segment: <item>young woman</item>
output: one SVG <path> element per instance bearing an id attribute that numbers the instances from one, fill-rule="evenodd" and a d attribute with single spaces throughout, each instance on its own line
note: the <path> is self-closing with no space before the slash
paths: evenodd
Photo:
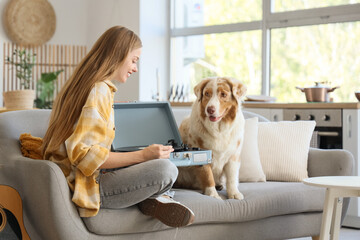
<path id="1" fill-rule="evenodd" d="M 145 214 L 155 217 L 167 225 L 174 227 L 179 227 L 191 224 L 194 219 L 194 215 L 190 209 L 172 199 L 169 191 L 177 177 L 178 171 L 174 164 L 168 160 L 172 147 L 155 144 L 137 152 L 121 153 L 109 151 L 115 135 L 113 105 L 114 94 L 117 90 L 111 80 L 125 83 L 130 75 L 138 70 L 137 63 L 140 57 L 142 46 L 141 41 L 137 35 L 125 27 L 116 26 L 107 30 L 97 41 L 62 89 L 55 101 L 49 123 L 49 127 L 44 137 L 42 146 L 44 157 L 58 164 L 65 176 L 73 194 L 72 201 L 77 205 L 80 217 L 91 217 L 96 215 L 100 208 L 123 208 L 138 204 L 140 210 Z"/>

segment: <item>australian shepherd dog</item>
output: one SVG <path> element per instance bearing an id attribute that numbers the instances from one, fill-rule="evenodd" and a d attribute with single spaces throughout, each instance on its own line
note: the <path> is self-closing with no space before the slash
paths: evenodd
<path id="1" fill-rule="evenodd" d="M 212 150 L 212 163 L 210 164 L 199 166 L 179 167 L 179 175 L 174 187 L 196 189 L 200 189 L 206 195 L 221 199 L 217 191 L 221 189 L 225 184 L 227 193 L 229 199 L 243 199 L 244 195 L 238 191 L 238 182 L 240 163 L 240 153 L 243 145 L 244 129 L 245 120 L 241 110 L 241 98 L 246 94 L 246 87 L 239 81 L 231 78 L 223 77 L 213 77 L 204 79 L 194 88 L 194 92 L 197 98 L 192 105 L 191 115 L 182 121 L 179 129 L 183 142 L 190 147 Z"/>

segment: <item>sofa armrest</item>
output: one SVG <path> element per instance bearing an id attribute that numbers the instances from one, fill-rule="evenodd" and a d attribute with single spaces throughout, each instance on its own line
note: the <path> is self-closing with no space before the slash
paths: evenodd
<path id="1" fill-rule="evenodd" d="M 353 156 L 349 151 L 345 150 L 338 149 L 326 150 L 320 149 L 310 148 L 308 160 L 308 173 L 309 177 L 326 176 L 352 176 L 354 173 L 354 160 Z M 344 198 L 343 202 L 341 221 L 341 225 L 342 224 L 348 209 L 350 198 Z"/>
<path id="2" fill-rule="evenodd" d="M 353 175 L 354 167 L 354 160 L 353 156 L 350 152 L 346 150 L 336 149 L 329 150 L 310 148 L 308 160 L 308 173 L 309 177 L 324 176 L 349 176 Z"/>
<path id="3" fill-rule="evenodd" d="M 71 200 L 71 193 L 61 169 L 53 162 L 45 160 L 35 160 L 21 156 L 19 141 L 10 139 L 0 139 L 0 184 L 10 186 L 16 189 L 19 193 L 22 199 L 23 205 L 24 223 L 31 239 L 88 239 L 89 234 L 77 211 L 76 207 Z"/>

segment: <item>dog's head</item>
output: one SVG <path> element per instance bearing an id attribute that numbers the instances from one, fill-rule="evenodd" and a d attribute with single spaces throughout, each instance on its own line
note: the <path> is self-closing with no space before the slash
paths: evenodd
<path id="1" fill-rule="evenodd" d="M 212 122 L 217 122 L 224 121 L 226 122 L 235 120 L 236 115 L 241 99 L 246 93 L 246 88 L 244 84 L 237 80 L 232 78 L 222 77 L 213 77 L 211 78 L 207 78 L 203 80 L 194 88 L 194 92 L 200 104 L 201 116 L 204 120 L 208 119 Z"/>

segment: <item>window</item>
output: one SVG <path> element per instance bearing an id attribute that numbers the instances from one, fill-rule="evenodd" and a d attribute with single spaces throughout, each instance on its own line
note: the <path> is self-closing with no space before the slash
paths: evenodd
<path id="1" fill-rule="evenodd" d="M 360 0 L 324 0 L 326 1 L 312 0 L 274 0 L 274 12 L 292 11 L 297 10 L 316 8 L 320 8 L 334 6 L 350 4 L 360 3 Z"/>
<path id="2" fill-rule="evenodd" d="M 248 22 L 257 20 L 261 20 L 262 16 L 261 0 L 251 1 L 230 1 L 208 0 L 175 0 L 174 2 L 175 6 L 174 19 L 175 28 L 206 26 L 228 24 L 240 22 Z"/>
<path id="3" fill-rule="evenodd" d="M 276 29 L 272 30 L 271 47 L 271 94 L 278 97 L 278 100 L 282 102 L 295 102 L 304 100 L 304 95 L 301 91 L 296 89 L 296 86 L 303 87 L 313 86 L 315 82 L 321 82 L 333 87 L 340 86 L 340 88 L 329 95 L 337 102 L 355 101 L 354 88 L 360 89 L 360 45 L 358 40 L 360 36 L 360 22 L 353 22 L 349 23 L 341 23 L 285 28 Z"/>
<path id="4" fill-rule="evenodd" d="M 341 86 L 330 95 L 335 101 L 356 101 L 353 90 L 360 90 L 360 49 L 359 45 L 360 33 L 360 0 L 331 0 L 327 1 L 299 0 L 262 0 L 252 1 L 240 0 L 234 1 L 198 0 L 172 0 L 171 58 L 171 83 L 173 94 L 177 88 L 178 97 L 173 100 L 178 101 L 194 101 L 193 87 L 204 78 L 210 76 L 227 76 L 236 78 L 244 82 L 248 86 L 248 95 L 270 95 L 276 97 L 279 102 L 305 102 L 305 95 L 295 86 L 304 87 L 315 85 L 315 82 L 326 82 L 330 87 Z"/>
<path id="5" fill-rule="evenodd" d="M 240 79 L 248 86 L 248 92 L 258 95 L 261 94 L 261 31 L 256 31 L 238 32 L 214 34 L 208 34 L 197 36 L 181 37 L 177 38 L 173 41 L 174 49 L 177 49 L 176 58 L 179 62 L 175 68 L 176 70 L 172 79 L 184 85 L 183 95 L 192 95 L 194 86 L 202 79 L 213 76 L 228 76 Z M 186 78 L 188 82 L 181 81 Z M 199 48 L 199 45 L 204 47 Z"/>

